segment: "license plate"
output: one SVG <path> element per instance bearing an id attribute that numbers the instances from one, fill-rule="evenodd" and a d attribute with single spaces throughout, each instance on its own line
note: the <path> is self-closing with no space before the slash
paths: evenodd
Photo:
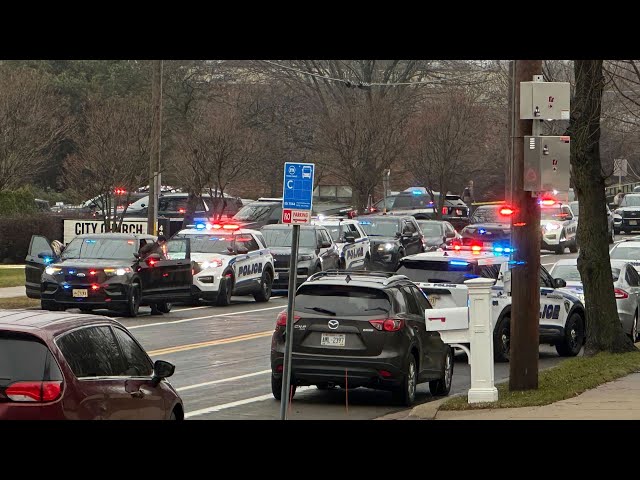
<path id="1" fill-rule="evenodd" d="M 346 340 L 346 335 L 342 334 L 322 333 L 321 338 L 321 346 L 329 346 L 344 347 Z"/>
<path id="2" fill-rule="evenodd" d="M 84 298 L 88 297 L 88 289 L 73 289 L 72 292 L 72 296 L 75 297 L 80 297 Z"/>
<path id="3" fill-rule="evenodd" d="M 629 220 L 629 225 L 637 225 L 637 221 L 635 220 Z"/>
<path id="4" fill-rule="evenodd" d="M 274 274 L 274 280 L 278 280 L 279 278 L 279 273 L 277 272 L 275 273 Z"/>
<path id="5" fill-rule="evenodd" d="M 440 296 L 438 295 L 430 295 L 429 294 L 428 299 L 430 303 L 433 308 L 436 308 L 436 304 L 440 298 Z"/>

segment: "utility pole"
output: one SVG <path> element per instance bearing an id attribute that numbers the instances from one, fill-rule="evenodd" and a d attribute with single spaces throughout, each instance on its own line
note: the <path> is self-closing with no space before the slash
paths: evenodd
<path id="1" fill-rule="evenodd" d="M 511 109 L 513 113 L 512 124 L 515 128 L 511 136 L 511 150 L 513 154 L 511 191 L 515 212 L 512 221 L 512 244 L 515 248 L 515 252 L 512 256 L 515 261 L 511 273 L 511 287 L 512 304 L 510 330 L 510 367 L 509 390 L 535 390 L 538 386 L 540 286 L 540 243 L 541 239 L 540 220 L 540 209 L 534 192 L 524 191 L 524 136 L 540 133 L 533 132 L 533 123 L 540 120 L 520 120 L 520 82 L 532 82 L 533 76 L 542 74 L 542 60 L 515 60 L 511 78 L 513 89 Z"/>
<path id="2" fill-rule="evenodd" d="M 160 176 L 161 164 L 161 135 L 162 113 L 162 84 L 163 64 L 163 60 L 154 60 L 153 65 L 152 88 L 152 107 L 153 111 L 152 126 L 149 166 L 149 199 L 147 223 L 147 233 L 154 235 L 157 233 L 157 202 L 161 186 Z"/>

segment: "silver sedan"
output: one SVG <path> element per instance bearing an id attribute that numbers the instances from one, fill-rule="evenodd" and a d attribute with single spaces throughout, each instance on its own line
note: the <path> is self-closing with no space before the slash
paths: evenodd
<path id="1" fill-rule="evenodd" d="M 631 263 L 621 260 L 611 260 L 611 269 L 614 285 L 614 291 L 619 317 L 625 332 L 631 337 L 634 342 L 638 341 L 638 312 L 640 303 L 640 275 Z M 556 262 L 549 271 L 553 278 L 563 278 L 567 284 L 565 288 L 575 291 L 576 295 L 584 302 L 584 295 L 582 283 L 577 266 L 577 259 L 564 259 Z"/>

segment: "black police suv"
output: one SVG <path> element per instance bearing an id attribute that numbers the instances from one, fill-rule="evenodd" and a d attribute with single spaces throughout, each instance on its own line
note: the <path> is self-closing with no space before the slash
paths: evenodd
<path id="1" fill-rule="evenodd" d="M 640 230 L 640 194 L 626 194 L 622 200 L 619 207 L 613 212 L 621 217 L 621 221 L 618 221 L 615 227 L 615 234 L 626 233 L 631 233 Z"/>
<path id="2" fill-rule="evenodd" d="M 293 324 L 291 385 L 294 393 L 297 386 L 316 385 L 320 390 L 339 386 L 344 388 L 365 387 L 391 391 L 396 402 L 408 406 L 414 402 L 417 383 L 428 382 L 432 395 L 447 395 L 450 391 L 454 365 L 452 348 L 442 341 L 438 332 L 426 330 L 425 311 L 432 308 L 423 292 L 405 276 L 386 272 L 344 271 L 329 271 L 316 274 L 297 289 Z M 278 315 L 271 345 L 272 394 L 277 399 L 281 398 L 283 363 L 287 314 L 286 310 Z"/>
<path id="3" fill-rule="evenodd" d="M 405 256 L 426 251 L 423 242 L 423 235 L 414 217 L 410 216 L 401 216 L 382 215 L 378 216 L 367 216 L 358 218 L 359 223 L 370 238 L 371 252 L 371 269 L 395 271 L 400 259 Z"/>
<path id="4" fill-rule="evenodd" d="M 320 271 L 339 268 L 340 262 L 340 251 L 325 227 L 318 225 L 301 225 L 300 230 L 298 254 L 296 286 L 300 285 L 309 276 Z M 283 224 L 265 225 L 261 230 L 267 247 L 271 252 L 274 260 L 275 276 L 272 289 L 288 289 L 291 254 L 292 236 L 293 230 L 291 225 Z"/>
<path id="5" fill-rule="evenodd" d="M 139 258 L 138 251 L 144 244 L 155 242 L 155 236 L 110 233 L 76 236 L 64 249 L 60 257 L 56 257 L 49 241 L 44 236 L 33 236 L 26 259 L 25 272 L 27 297 L 41 299 L 42 310 L 64 310 L 68 308 L 78 308 L 83 311 L 98 309 L 116 310 L 127 316 L 136 317 L 140 305 L 152 305 L 165 314 L 170 311 L 172 302 L 187 301 L 191 298 L 192 281 L 192 264 L 190 258 L 189 239 L 173 239 L 167 242 L 168 260 L 154 254 L 143 260 Z"/>
<path id="6" fill-rule="evenodd" d="M 502 245 L 509 249 L 511 234 L 511 224 L 510 216 L 501 213 L 510 210 L 504 205 L 484 205 L 478 207 L 471 216 L 469 225 L 463 228 L 461 232 L 463 245 L 468 246 L 472 246 L 476 245 L 490 248 L 496 245 Z"/>

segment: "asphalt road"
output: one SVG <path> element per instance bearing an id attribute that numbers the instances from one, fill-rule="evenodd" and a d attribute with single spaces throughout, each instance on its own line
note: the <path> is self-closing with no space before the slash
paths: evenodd
<path id="1" fill-rule="evenodd" d="M 148 308 L 142 307 L 140 316 L 135 319 L 119 318 L 139 340 L 153 359 L 163 359 L 176 364 L 176 373 L 169 379 L 183 398 L 187 419 L 278 419 L 280 403 L 273 399 L 271 392 L 269 354 L 271 337 L 278 312 L 286 308 L 286 297 L 275 296 L 267 303 L 256 303 L 252 297 L 234 297 L 233 304 L 227 307 L 203 306 L 194 307 L 176 306 L 170 314 L 151 316 Z M 289 419 L 372 419 L 404 409 L 391 404 L 391 393 L 362 388 L 347 391 L 338 388 L 328 391 L 320 391 L 313 387 L 298 388 L 289 413 Z M 451 393 L 463 392 L 470 387 L 470 371 L 465 354 L 457 354 Z M 552 346 L 540 346 L 540 368 L 546 368 L 562 361 Z M 541 263 L 548 268 L 558 259 L 577 257 L 567 251 L 561 256 L 541 251 Z M 433 401 L 426 383 L 417 388 L 417 403 Z M 495 364 L 495 381 L 507 379 L 509 375 L 509 364 Z"/>

